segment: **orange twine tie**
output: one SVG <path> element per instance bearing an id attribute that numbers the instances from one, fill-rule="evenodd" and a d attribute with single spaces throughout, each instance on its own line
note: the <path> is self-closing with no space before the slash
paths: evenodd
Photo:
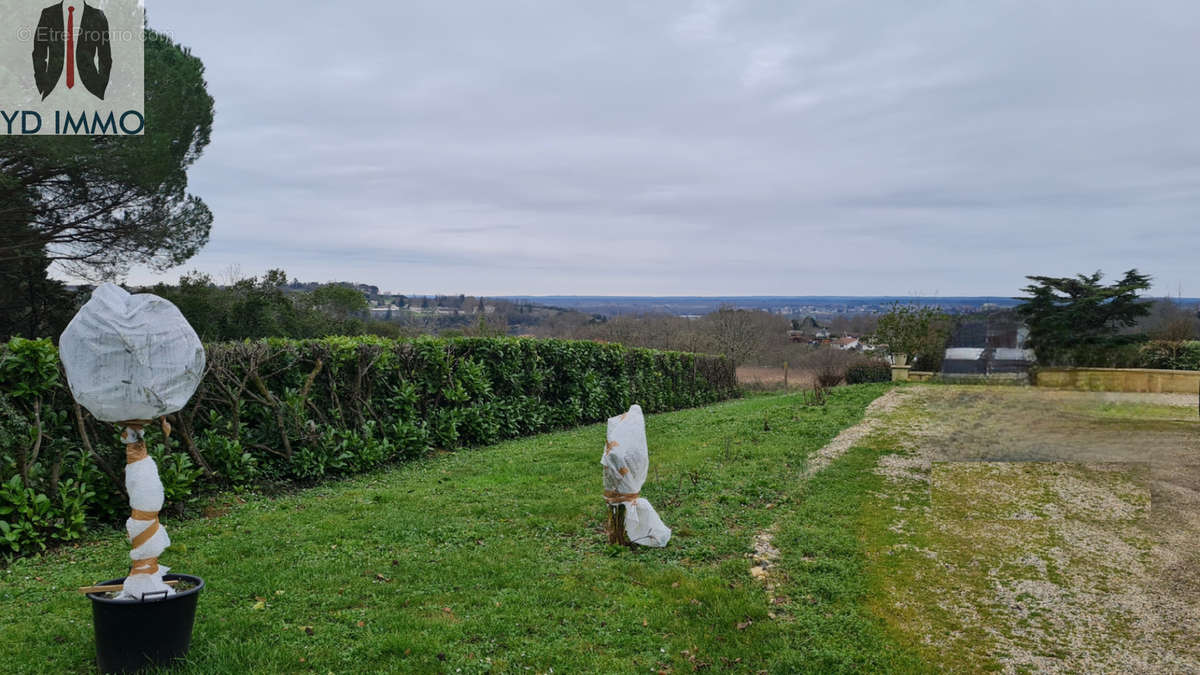
<path id="1" fill-rule="evenodd" d="M 155 557 L 134 561 L 134 564 L 130 572 L 130 576 L 141 574 L 154 574 L 158 569 L 158 558 Z"/>
<path id="2" fill-rule="evenodd" d="M 622 493 L 614 491 L 606 490 L 604 492 L 604 497 L 609 505 L 616 505 L 624 503 L 632 503 L 640 498 L 640 493 Z"/>

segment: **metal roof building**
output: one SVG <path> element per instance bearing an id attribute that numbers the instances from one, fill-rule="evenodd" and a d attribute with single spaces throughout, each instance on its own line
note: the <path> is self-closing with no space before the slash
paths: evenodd
<path id="1" fill-rule="evenodd" d="M 1028 330 L 1011 310 L 965 316 L 952 333 L 946 349 L 942 366 L 942 376 L 977 377 L 995 375 L 1026 377 L 1034 360 L 1033 350 L 1026 348 Z"/>

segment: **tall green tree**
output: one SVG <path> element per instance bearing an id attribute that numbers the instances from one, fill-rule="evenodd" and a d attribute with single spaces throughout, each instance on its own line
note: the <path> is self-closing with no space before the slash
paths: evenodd
<path id="1" fill-rule="evenodd" d="M 924 370 L 939 370 L 944 355 L 945 347 L 953 325 L 952 318 L 939 308 L 913 304 L 894 303 L 888 312 L 880 317 L 874 339 L 879 342 L 888 344 L 889 353 L 908 355 L 916 366 Z"/>
<path id="2" fill-rule="evenodd" d="M 197 272 L 182 276 L 177 286 L 159 284 L 152 289 L 155 294 L 167 299 L 177 306 L 204 341 L 224 341 L 273 337 L 309 338 L 341 333 L 340 327 L 306 301 L 307 293 L 290 293 L 286 291 L 286 274 L 281 270 L 271 270 L 260 277 L 248 277 L 237 279 L 227 286 L 218 286 L 210 276 Z"/>
<path id="3" fill-rule="evenodd" d="M 1113 285 L 1102 284 L 1103 274 L 1099 271 L 1089 275 L 1080 274 L 1072 277 L 1027 276 L 1033 283 L 1023 289 L 1027 296 L 1016 298 L 1024 302 L 1016 308 L 1030 329 L 1029 342 L 1040 362 L 1049 365 L 1071 365 L 1081 349 L 1100 349 L 1130 342 L 1137 338 L 1121 334 L 1122 330 L 1137 326 L 1138 320 L 1150 313 L 1151 303 L 1141 298 L 1139 294 L 1150 289 L 1152 278 L 1132 269 Z"/>
<path id="4" fill-rule="evenodd" d="M 90 136 L 0 136 L 0 275 L 20 274 L 20 269 L 33 270 L 38 260 L 55 263 L 82 278 L 106 278 L 121 274 L 134 264 L 164 270 L 188 260 L 207 242 L 213 215 L 201 199 L 187 192 L 187 171 L 210 142 L 214 100 L 207 92 L 202 61 L 164 35 L 147 30 L 145 46 L 145 135 L 140 137 Z"/>
<path id="5" fill-rule="evenodd" d="M 363 292 L 349 286 L 335 283 L 321 286 L 311 292 L 310 300 L 315 307 L 338 319 L 345 319 L 355 316 L 363 315 L 368 309 L 369 305 Z"/>

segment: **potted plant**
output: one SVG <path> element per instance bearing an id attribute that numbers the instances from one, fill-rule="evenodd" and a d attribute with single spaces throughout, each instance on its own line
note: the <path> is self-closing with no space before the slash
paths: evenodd
<path id="1" fill-rule="evenodd" d="M 205 354 L 199 338 L 175 305 L 154 295 L 132 295 L 110 283 L 96 288 L 90 301 L 78 312 L 60 338 L 60 356 L 74 399 L 99 421 L 115 423 L 123 430 L 121 437 L 126 449 L 125 481 L 132 511 L 125 525 L 131 545 L 131 567 L 127 576 L 82 589 L 92 601 L 98 663 L 102 672 L 129 672 L 170 663 L 188 652 L 197 601 L 205 582 L 198 577 L 170 573 L 158 560 L 171 541 L 158 519 L 165 497 L 155 461 L 146 453 L 145 432 L 151 421 L 184 408 L 205 373 Z M 163 435 L 170 434 L 170 426 L 162 421 Z"/>

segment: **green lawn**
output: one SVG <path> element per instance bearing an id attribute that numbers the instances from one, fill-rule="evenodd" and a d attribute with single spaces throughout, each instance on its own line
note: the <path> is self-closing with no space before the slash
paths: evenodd
<path id="1" fill-rule="evenodd" d="M 435 457 L 279 498 L 250 497 L 215 510 L 214 517 L 166 523 L 175 544 L 163 557 L 164 565 L 206 578 L 190 659 L 190 672 L 360 671 L 513 672 L 690 672 L 696 669 L 751 671 L 922 670 L 923 665 L 889 638 L 883 622 L 870 614 L 859 532 L 865 501 L 882 480 L 871 472 L 879 451 L 857 448 L 804 484 L 799 478 L 807 456 L 861 418 L 866 405 L 891 385 L 837 388 L 824 408 L 805 407 L 802 395 L 757 397 L 647 418 L 652 470 L 643 492 L 676 533 L 667 549 L 628 551 L 604 544 L 599 461 L 605 429 L 599 425 Z M 93 664 L 90 603 L 71 589 L 121 574 L 127 562 L 125 541 L 115 532 L 97 542 L 18 562 L 0 573 L 0 672 L 86 672 Z M 748 574 L 753 535 L 773 525 L 782 556 L 772 606 L 762 583 Z"/>

